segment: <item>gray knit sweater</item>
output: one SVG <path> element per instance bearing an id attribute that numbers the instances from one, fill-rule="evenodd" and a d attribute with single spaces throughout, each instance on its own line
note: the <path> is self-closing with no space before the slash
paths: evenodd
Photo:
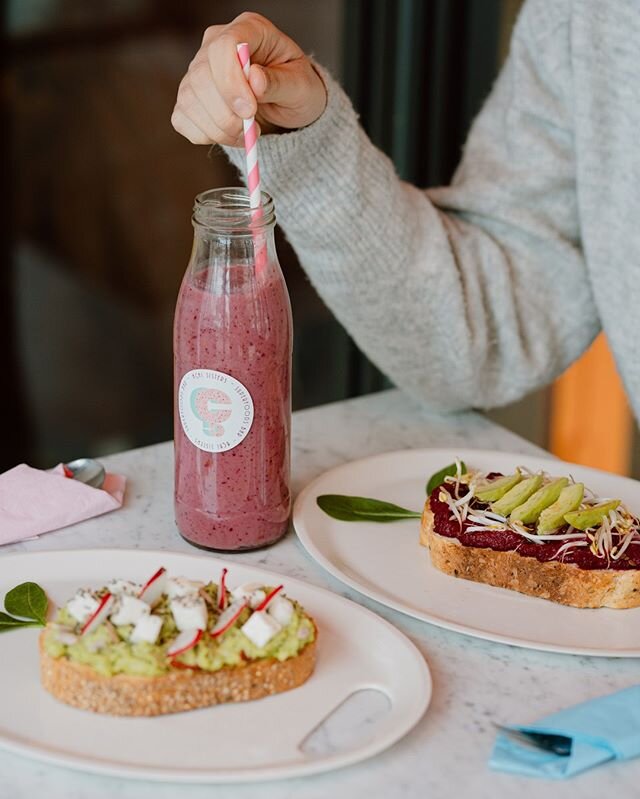
<path id="1" fill-rule="evenodd" d="M 423 191 L 399 180 L 390 161 L 368 141 L 344 92 L 327 76 L 328 106 L 320 119 L 306 129 L 260 139 L 262 185 L 274 198 L 279 220 L 315 287 L 361 348 L 397 384 L 437 410 L 503 405 L 552 380 L 585 350 L 601 328 L 606 331 L 635 412 L 640 415 L 640 355 L 636 352 L 640 303 L 640 0 L 528 0 L 519 18 L 507 62 L 470 133 L 460 165 L 450 186 Z M 230 151 L 231 159 L 241 167 L 243 153 Z"/>

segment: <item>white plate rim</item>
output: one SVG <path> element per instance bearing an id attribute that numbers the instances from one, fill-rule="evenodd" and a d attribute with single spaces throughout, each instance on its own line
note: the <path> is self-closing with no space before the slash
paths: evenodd
<path id="1" fill-rule="evenodd" d="M 316 544 L 304 521 L 304 508 L 320 482 L 344 471 L 377 461 L 382 461 L 408 455 L 417 456 L 422 453 L 442 455 L 443 465 L 454 461 L 456 457 L 471 461 L 475 457 L 479 458 L 512 457 L 526 466 L 528 461 L 547 462 L 555 467 L 560 464 L 616 479 L 637 482 L 629 478 L 561 460 L 549 454 L 527 455 L 511 451 L 476 449 L 462 446 L 457 448 L 420 448 L 388 451 L 340 464 L 325 471 L 316 477 L 301 490 L 295 501 L 292 513 L 292 521 L 295 532 L 303 546 L 310 556 L 335 578 L 367 597 L 387 607 L 440 628 L 487 641 L 533 650 L 562 654 L 599 657 L 630 658 L 640 658 L 640 646 L 627 649 L 601 649 L 592 647 L 568 646 L 548 644 L 493 632 L 438 617 L 415 608 L 411 605 L 396 601 L 382 592 L 373 590 L 345 573 L 329 559 Z"/>
<path id="2" fill-rule="evenodd" d="M 366 760 L 393 746 L 416 726 L 430 706 L 433 690 L 433 681 L 428 663 L 418 648 L 404 633 L 373 611 L 336 593 L 298 578 L 266 569 L 259 565 L 226 561 L 221 557 L 166 550 L 110 548 L 54 550 L 0 554 L 0 563 L 8 559 L 19 561 L 50 556 L 95 557 L 104 554 L 120 553 L 127 556 L 155 557 L 157 562 L 169 562 L 171 558 L 206 560 L 210 563 L 234 567 L 241 566 L 263 574 L 268 578 L 285 579 L 287 587 L 299 585 L 320 595 L 327 595 L 334 601 L 350 607 L 354 612 L 363 614 L 384 628 L 413 659 L 420 675 L 411 714 L 401 726 L 375 738 L 361 747 L 298 763 L 239 770 L 158 768 L 92 760 L 86 757 L 51 751 L 7 738 L 0 733 L 0 749 L 52 765 L 103 776 L 158 782 L 189 784 L 245 784 L 307 776 L 340 769 Z"/>

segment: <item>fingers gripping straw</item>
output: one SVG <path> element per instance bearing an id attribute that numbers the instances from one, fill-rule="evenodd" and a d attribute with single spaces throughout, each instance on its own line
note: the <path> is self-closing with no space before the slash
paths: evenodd
<path id="1" fill-rule="evenodd" d="M 255 222 L 259 222 L 262 217 L 261 196 L 260 175 L 258 159 L 258 131 L 255 118 L 243 119 L 244 140 L 246 160 L 247 183 L 250 208 L 253 209 L 252 217 Z M 264 244 L 260 236 L 256 234 L 254 238 L 256 270 L 259 273 L 265 267 L 267 254 Z M 246 79 L 249 80 L 250 62 L 250 54 L 249 45 L 245 42 L 237 45 L 238 57 Z"/>

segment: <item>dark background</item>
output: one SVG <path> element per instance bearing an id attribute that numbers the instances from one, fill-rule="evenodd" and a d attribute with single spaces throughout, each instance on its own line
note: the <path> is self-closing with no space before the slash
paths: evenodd
<path id="1" fill-rule="evenodd" d="M 238 183 L 238 177 L 221 153 L 191 145 L 174 132 L 169 121 L 178 84 L 208 24 L 226 22 L 248 7 L 238 1 L 162 0 L 11 0 L 3 5 L 1 124 L 5 136 L 0 169 L 6 207 L 0 231 L 0 333 L 5 344 L 0 411 L 5 422 L 0 455 L 1 468 L 26 460 L 41 467 L 82 455 L 97 455 L 168 439 L 172 434 L 172 373 L 171 328 L 175 298 L 191 247 L 190 213 L 194 195 L 207 188 Z M 267 15 L 342 80 L 373 140 L 393 157 L 401 176 L 423 186 L 447 182 L 455 168 L 469 124 L 490 88 L 505 53 L 520 0 L 255 0 L 250 9 Z M 365 360 L 311 288 L 282 235 L 277 245 L 292 299 L 295 324 L 294 407 L 298 409 L 387 387 L 385 378 Z M 533 398 L 498 414 L 498 418 L 539 443 L 545 443 L 546 391 Z"/>

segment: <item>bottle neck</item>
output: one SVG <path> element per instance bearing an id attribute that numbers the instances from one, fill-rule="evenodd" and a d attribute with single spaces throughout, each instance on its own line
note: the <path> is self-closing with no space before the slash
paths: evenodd
<path id="1" fill-rule="evenodd" d="M 195 200 L 193 216 L 194 227 L 205 229 L 230 236 L 241 235 L 254 235 L 264 229 L 272 228 L 275 223 L 275 216 L 273 200 L 265 192 L 261 192 L 261 205 L 257 208 L 251 208 L 249 204 L 249 196 L 246 189 L 238 187 L 231 188 L 212 189 L 198 195 Z"/>
<path id="2" fill-rule="evenodd" d="M 201 272 L 208 269 L 219 273 L 227 267 L 252 268 L 263 271 L 268 264 L 277 263 L 274 238 L 275 217 L 273 202 L 266 193 L 262 193 L 262 203 L 259 209 L 250 209 L 248 191 L 242 188 L 223 188 L 206 191 L 196 197 L 193 216 L 194 234 L 194 246 L 191 261 L 191 272 Z"/>

